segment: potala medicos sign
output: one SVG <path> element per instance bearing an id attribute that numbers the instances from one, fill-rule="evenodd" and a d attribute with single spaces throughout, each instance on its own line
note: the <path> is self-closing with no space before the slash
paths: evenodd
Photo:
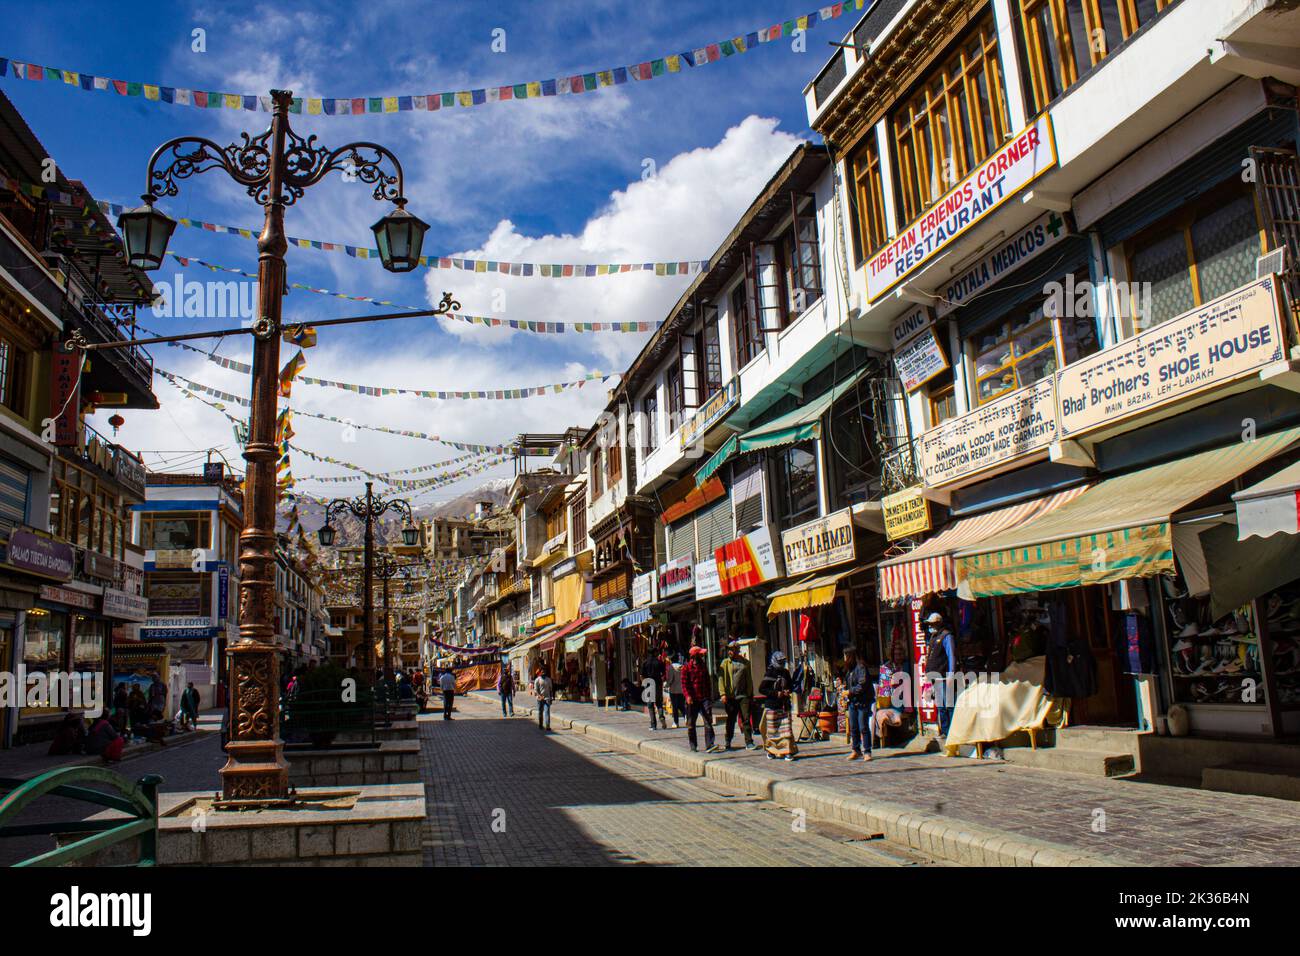
<path id="1" fill-rule="evenodd" d="M 1045 113 L 989 157 L 871 258 L 866 265 L 867 301 L 874 302 L 932 259 L 960 236 L 1055 165 L 1057 161 L 1050 117 Z"/>

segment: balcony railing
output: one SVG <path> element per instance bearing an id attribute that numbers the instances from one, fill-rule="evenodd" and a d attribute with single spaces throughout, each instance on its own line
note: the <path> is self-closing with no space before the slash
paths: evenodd
<path id="1" fill-rule="evenodd" d="M 918 460 L 915 449 L 915 442 L 903 440 L 885 455 L 882 461 L 881 483 L 883 494 L 891 494 L 920 483 L 921 479 Z"/>

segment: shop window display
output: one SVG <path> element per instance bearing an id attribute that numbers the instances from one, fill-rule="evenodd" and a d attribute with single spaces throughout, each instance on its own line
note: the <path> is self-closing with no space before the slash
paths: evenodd
<path id="1" fill-rule="evenodd" d="M 1261 666 L 1259 633 L 1250 603 L 1219 619 L 1211 619 L 1209 598 L 1188 597 L 1179 579 L 1166 579 L 1167 611 L 1174 700 L 1181 703 L 1265 704 L 1265 688 Z"/>
<path id="2" fill-rule="evenodd" d="M 1279 704 L 1287 708 L 1300 708 L 1300 582 L 1293 583 L 1266 596 L 1258 602 L 1271 649 L 1269 664 Z"/>

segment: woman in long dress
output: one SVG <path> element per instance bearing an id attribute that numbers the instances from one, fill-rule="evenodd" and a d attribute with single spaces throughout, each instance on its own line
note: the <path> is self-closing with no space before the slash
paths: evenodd
<path id="1" fill-rule="evenodd" d="M 791 762 L 798 753 L 793 731 L 791 713 L 791 698 L 792 682 L 785 655 L 779 650 L 771 655 L 766 673 L 758 689 L 764 701 L 763 727 L 764 731 L 764 745 L 769 759 L 781 758 Z"/>

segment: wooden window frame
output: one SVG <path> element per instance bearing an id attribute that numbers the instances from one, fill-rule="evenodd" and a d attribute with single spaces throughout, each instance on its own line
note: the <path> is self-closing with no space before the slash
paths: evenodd
<path id="1" fill-rule="evenodd" d="M 950 191 L 952 187 L 1011 137 L 1005 86 L 1000 64 L 996 27 L 990 12 L 961 35 L 945 58 L 916 82 L 912 92 L 891 115 L 890 124 L 898 173 L 895 186 L 903 222 L 911 223 Z M 997 143 L 984 143 L 984 116 L 976 77 L 982 76 L 993 108 L 992 124 Z M 947 172 L 948 160 L 953 160 L 951 181 L 945 174 L 932 191 L 930 187 L 938 170 Z M 974 40 L 980 48 L 978 59 L 969 55 Z M 942 144 L 946 139 L 952 143 L 949 151 Z M 945 125 L 952 136 L 943 136 Z"/>
<path id="2" fill-rule="evenodd" d="M 766 348 L 765 340 L 758 330 L 754 319 L 750 314 L 750 295 L 747 287 L 750 264 L 746 252 L 745 277 L 730 293 L 730 304 L 735 334 L 738 367 L 743 368 L 760 355 Z"/>
<path id="3" fill-rule="evenodd" d="M 1151 243 L 1154 238 L 1181 231 L 1184 241 L 1188 265 L 1188 272 L 1193 299 L 1193 307 L 1199 307 L 1206 302 L 1197 269 L 1197 259 L 1193 239 L 1193 229 L 1196 223 L 1207 214 L 1237 199 L 1249 198 L 1254 212 L 1260 255 L 1264 254 L 1267 241 L 1267 232 L 1259 201 L 1258 190 L 1245 188 L 1237 181 L 1230 179 L 1197 197 L 1169 215 L 1159 220 L 1122 244 L 1122 251 L 1126 276 L 1134 281 L 1133 257 L 1138 248 Z M 1130 322 L 1137 317 L 1125 316 Z M 1134 325 L 1133 332 L 1142 331 Z"/>
<path id="4" fill-rule="evenodd" d="M 1040 113 L 1088 74 L 1143 26 L 1138 15 L 1138 0 L 1079 0 L 1078 5 L 1084 16 L 1087 35 L 1084 41 L 1089 60 L 1088 68 L 1080 72 L 1076 56 L 1076 44 L 1070 22 L 1068 0 L 1018 0 L 1020 37 L 1026 56 L 1034 112 Z M 1121 35 L 1120 43 L 1112 46 L 1106 33 L 1102 8 L 1118 12 Z M 1049 84 L 1049 60 L 1044 47 L 1050 44 L 1060 67 L 1060 76 L 1053 75 L 1051 87 L 1061 87 L 1053 93 Z M 1048 11 L 1052 36 L 1043 35 L 1039 14 Z M 1156 18 L 1178 0 L 1156 0 Z M 1099 31 L 1101 46 L 1093 42 Z"/>
<path id="5" fill-rule="evenodd" d="M 653 452 L 659 448 L 658 431 L 658 397 L 656 389 L 652 389 L 642 400 L 643 421 L 645 426 L 644 445 L 646 454 Z"/>
<path id="6" fill-rule="evenodd" d="M 856 267 L 860 267 L 889 241 L 884 206 L 884 190 L 879 141 L 873 126 L 849 157 L 849 171 L 852 184 L 849 191 Z"/>
<path id="7" fill-rule="evenodd" d="M 1057 324 L 1051 316 L 1044 314 L 1042 318 L 1013 331 L 1012 327 L 1017 318 L 1041 304 L 1040 299 L 1018 307 L 1010 314 L 988 328 L 1002 327 L 1008 351 L 1008 359 L 996 368 L 981 375 L 978 371 L 979 352 L 974 344 L 977 336 L 971 336 L 968 340 L 968 350 L 976 367 L 973 385 L 974 399 L 976 407 L 989 403 L 1012 391 L 1026 386 L 1020 384 L 1018 371 L 1020 366 L 1052 349 L 1057 361 L 1057 369 L 1061 367 L 1061 351 Z M 1048 331 L 1048 340 L 1021 355 L 1014 353 L 1015 340 L 1040 327 Z M 1015 382 L 983 398 L 980 392 L 980 386 L 983 381 L 1003 376 L 1009 372 L 1014 374 Z"/>

